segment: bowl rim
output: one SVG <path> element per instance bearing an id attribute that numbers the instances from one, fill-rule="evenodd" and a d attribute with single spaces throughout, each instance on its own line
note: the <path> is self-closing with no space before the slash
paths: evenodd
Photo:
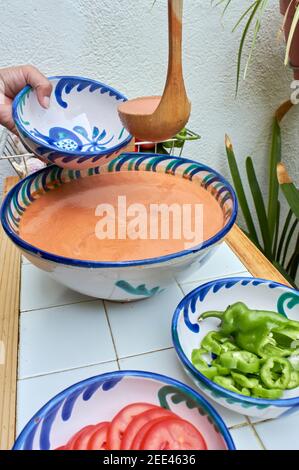
<path id="1" fill-rule="evenodd" d="M 230 217 L 226 225 L 217 233 L 212 237 L 201 244 L 195 247 L 166 255 L 140 260 L 105 262 L 97 261 L 79 260 L 72 258 L 56 255 L 35 247 L 23 240 L 8 226 L 5 215 L 7 211 L 7 207 L 14 193 L 29 179 L 49 170 L 55 166 L 55 164 L 41 169 L 19 181 L 8 193 L 5 198 L 0 209 L 0 217 L 1 223 L 6 233 L 13 241 L 17 245 L 29 253 L 60 264 L 85 268 L 111 268 L 130 267 L 146 265 L 151 265 L 165 262 L 185 256 L 196 253 L 204 249 L 217 244 L 229 232 L 236 220 L 238 209 L 238 204 L 235 192 L 231 185 L 217 172 L 211 168 L 201 163 L 180 156 L 181 163 L 195 163 L 200 166 L 203 170 L 211 172 L 219 178 L 220 182 L 224 184 L 230 193 L 233 205 Z M 116 157 L 115 160 L 123 158 L 125 155 L 153 157 L 160 157 L 161 160 L 179 158 L 171 156 L 166 157 L 162 154 L 134 152 L 126 152 L 120 157 Z"/>
<path id="2" fill-rule="evenodd" d="M 255 281 L 259 284 L 270 284 L 274 287 L 281 287 L 286 291 L 294 293 L 298 296 L 298 290 L 277 282 L 261 278 L 251 277 L 230 277 L 228 278 L 221 278 L 201 284 L 201 285 L 194 289 L 182 299 L 176 308 L 173 316 L 171 329 L 173 345 L 179 358 L 183 365 L 203 382 L 212 390 L 218 391 L 227 396 L 254 405 L 264 405 L 282 407 L 291 407 L 299 405 L 299 387 L 298 390 L 298 397 L 277 399 L 268 399 L 249 397 L 231 391 L 217 384 L 205 376 L 197 369 L 193 365 L 185 353 L 180 343 L 177 330 L 178 322 L 182 309 L 188 301 L 192 298 L 194 294 L 199 292 L 209 286 L 212 286 L 219 282 L 250 281 Z"/>
<path id="3" fill-rule="evenodd" d="M 180 381 L 164 375 L 152 372 L 136 370 L 120 370 L 97 375 L 78 382 L 72 385 L 53 397 L 38 411 L 34 415 L 28 422 L 18 436 L 13 446 L 12 450 L 22 450 L 22 446 L 27 436 L 33 429 L 36 424 L 36 419 L 41 419 L 54 407 L 70 393 L 88 384 L 96 383 L 99 380 L 108 379 L 108 380 L 120 377 L 137 377 L 147 379 L 151 379 L 181 388 L 187 395 L 191 395 L 198 403 L 202 405 L 205 410 L 212 417 L 220 432 L 228 448 L 227 450 L 236 450 L 233 439 L 227 427 L 219 413 L 216 410 L 200 393 Z"/>
<path id="4" fill-rule="evenodd" d="M 128 145 L 134 137 L 130 133 L 125 140 L 118 144 L 105 150 L 89 152 L 88 151 L 82 152 L 80 151 L 76 152 L 60 149 L 56 146 L 45 143 L 29 133 L 19 118 L 18 113 L 19 104 L 20 100 L 27 91 L 33 88 L 29 85 L 27 85 L 17 94 L 13 101 L 12 110 L 13 119 L 20 134 L 21 139 L 23 138 L 22 133 L 30 140 L 34 142 L 37 146 L 42 146 L 60 155 L 70 156 L 87 157 L 99 156 L 113 153 Z M 113 92 L 118 98 L 127 102 L 128 98 L 114 88 L 99 81 L 80 76 L 66 75 L 59 75 L 55 76 L 49 76 L 47 80 L 64 79 L 76 79 L 96 84 L 106 88 L 109 92 Z"/>

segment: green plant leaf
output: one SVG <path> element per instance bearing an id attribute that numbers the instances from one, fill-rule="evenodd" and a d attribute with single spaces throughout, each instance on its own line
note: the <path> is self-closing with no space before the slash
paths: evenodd
<path id="1" fill-rule="evenodd" d="M 261 0 L 256 0 L 255 5 L 244 28 L 241 38 L 238 53 L 237 66 L 237 70 L 236 91 L 236 95 L 237 95 L 239 87 L 241 68 L 241 64 L 242 60 L 243 50 L 247 35 L 251 25 L 257 12 L 261 2 Z"/>
<path id="2" fill-rule="evenodd" d="M 290 259 L 289 263 L 287 267 L 287 270 L 289 274 L 292 279 L 296 279 L 297 273 L 299 266 L 299 232 L 298 234 L 296 244 L 293 254 Z"/>
<path id="3" fill-rule="evenodd" d="M 260 246 L 257 234 L 247 201 L 242 182 L 238 167 L 233 149 L 232 144 L 227 134 L 225 138 L 225 143 L 228 162 L 230 169 L 231 174 L 234 184 L 238 199 L 250 236 L 256 245 Z"/>
<path id="4" fill-rule="evenodd" d="M 264 252 L 267 258 L 271 259 L 272 249 L 271 251 L 272 246 L 267 217 L 266 211 L 262 194 L 256 175 L 255 171 L 251 157 L 247 157 L 246 162 L 246 167 L 248 180 L 259 223 L 260 229 L 262 235 L 264 248 Z"/>
<path id="5" fill-rule="evenodd" d="M 276 169 L 277 165 L 281 160 L 281 132 L 279 123 L 275 115 L 272 130 L 272 138 L 270 154 L 269 163 L 269 183 L 268 206 L 268 221 L 271 243 L 271 247 L 274 236 L 276 221 L 279 189 L 279 186 L 276 173 Z"/>
<path id="6" fill-rule="evenodd" d="M 277 214 L 276 221 L 275 234 L 274 239 L 272 252 L 274 260 L 276 258 L 278 243 L 279 234 L 280 222 L 280 215 L 281 217 L 280 210 L 280 203 L 278 200 L 277 209 Z"/>
<path id="7" fill-rule="evenodd" d="M 275 261 L 273 261 L 273 264 L 275 267 L 284 277 L 290 284 L 292 286 L 296 288 L 296 285 L 294 280 L 281 265 L 281 264 Z"/>
<path id="8" fill-rule="evenodd" d="M 263 14 L 268 2 L 268 0 L 262 0 L 260 5 L 259 7 L 258 16 L 259 16 L 256 22 L 253 35 L 250 51 L 246 64 L 244 71 L 243 77 L 245 81 L 247 75 L 248 69 L 251 62 L 251 61 L 255 47 L 258 35 L 261 25 L 261 21 Z"/>
<path id="9" fill-rule="evenodd" d="M 254 1 L 245 11 L 241 16 L 234 26 L 232 30 L 233 34 L 234 33 L 242 22 L 243 20 L 249 13 L 254 7 L 257 2 L 258 1 Z"/>
<path id="10" fill-rule="evenodd" d="M 284 225 L 281 233 L 278 247 L 275 259 L 278 262 L 280 262 L 282 251 L 287 233 L 291 220 L 293 214 L 291 209 L 290 209 L 286 217 Z"/>
<path id="11" fill-rule="evenodd" d="M 285 266 L 286 259 L 290 244 L 290 243 L 295 232 L 295 230 L 298 224 L 298 219 L 296 219 L 293 223 L 289 231 L 289 233 L 286 239 L 283 255 L 282 262 L 281 261 L 282 266 Z"/>
<path id="12" fill-rule="evenodd" d="M 295 216 L 299 219 L 299 192 L 298 190 L 293 183 L 284 183 L 286 184 L 281 184 L 280 187 L 287 201 Z"/>

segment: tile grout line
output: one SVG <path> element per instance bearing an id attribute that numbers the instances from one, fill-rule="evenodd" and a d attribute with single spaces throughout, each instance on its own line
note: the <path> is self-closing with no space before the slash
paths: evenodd
<path id="1" fill-rule="evenodd" d="M 18 377 L 18 381 L 28 380 L 41 377 L 46 377 L 44 376 L 62 373 L 72 371 L 78 370 L 99 365 L 108 364 L 114 362 L 118 362 L 124 359 L 129 359 L 155 353 L 157 352 L 161 352 L 174 349 L 173 347 L 168 347 L 170 348 L 165 348 L 157 350 L 150 351 L 143 353 L 118 358 L 118 356 L 115 358 L 107 361 L 101 362 L 91 363 L 86 365 L 82 365 L 78 367 L 72 367 L 72 368 L 53 371 L 44 374 L 40 374 L 29 376 L 28 376 L 21 378 Z"/>
<path id="2" fill-rule="evenodd" d="M 112 341 L 115 354 L 116 358 L 117 365 L 119 370 L 121 370 L 120 368 L 119 359 L 118 355 L 115 341 L 109 317 L 105 300 L 102 300 L 102 302 L 109 329 Z"/>
<path id="3" fill-rule="evenodd" d="M 100 302 L 101 300 L 102 299 L 92 298 L 94 299 L 78 301 L 74 302 L 66 303 L 56 305 L 52 305 L 47 307 L 39 307 L 31 309 L 21 310 L 20 308 L 20 314 L 33 312 L 38 311 L 46 310 L 56 308 L 60 308 L 60 307 L 76 305 L 84 303 L 96 302 Z"/>
<path id="4" fill-rule="evenodd" d="M 263 450 L 267 450 L 266 447 L 258 433 L 255 427 L 251 422 L 249 418 L 250 417 L 246 417 L 247 420 L 249 425 L 253 431 L 256 438 L 261 446 Z"/>
<path id="5" fill-rule="evenodd" d="M 227 426 L 229 430 L 235 430 L 246 427 L 249 427 L 249 423 L 246 421 L 244 421 L 244 422 L 236 424 L 231 426 Z"/>
<path id="6" fill-rule="evenodd" d="M 35 374 L 37 375 L 28 376 L 21 378 L 18 377 L 17 381 L 23 381 L 47 376 L 52 375 L 68 372 L 77 371 L 75 370 L 85 369 L 90 367 L 99 366 L 112 363 L 113 362 L 117 362 L 116 358 L 110 360 L 102 362 L 91 363 L 86 365 L 82 365 L 77 367 L 73 367 L 68 369 L 57 370 L 45 373 Z"/>

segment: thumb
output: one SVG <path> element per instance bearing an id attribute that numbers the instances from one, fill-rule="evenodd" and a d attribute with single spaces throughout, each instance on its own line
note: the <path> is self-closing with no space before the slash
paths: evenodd
<path id="1" fill-rule="evenodd" d="M 38 100 L 41 106 L 48 109 L 50 102 L 50 97 L 52 90 L 52 86 L 50 82 L 39 70 L 29 64 L 28 66 L 24 66 L 23 71 L 25 79 L 27 84 L 31 85 L 36 92 Z"/>

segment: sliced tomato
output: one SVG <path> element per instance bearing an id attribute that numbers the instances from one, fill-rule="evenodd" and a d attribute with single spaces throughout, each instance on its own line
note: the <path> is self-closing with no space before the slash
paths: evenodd
<path id="1" fill-rule="evenodd" d="M 143 426 L 138 432 L 134 438 L 134 439 L 131 445 L 131 449 L 129 450 L 142 450 L 141 445 L 143 440 L 153 425 L 157 424 L 171 418 L 168 417 L 161 417 L 150 421 Z"/>
<path id="2" fill-rule="evenodd" d="M 173 418 L 167 418 L 153 424 L 150 427 L 141 442 L 140 449 L 145 450 L 206 450 L 207 448 L 206 444 L 200 432 L 190 423 L 181 419 Z"/>
<path id="3" fill-rule="evenodd" d="M 85 439 L 84 435 L 90 435 L 91 431 L 93 431 L 94 427 L 94 425 L 90 425 L 83 428 L 74 435 L 69 441 L 66 446 L 68 450 L 79 450 L 78 446 L 81 445 L 81 441 L 82 443 L 84 438 Z"/>
<path id="4" fill-rule="evenodd" d="M 134 417 L 130 423 L 127 427 L 124 433 L 121 444 L 121 450 L 130 450 L 134 440 L 136 436 L 144 425 L 151 421 L 163 417 L 168 416 L 177 417 L 172 412 L 160 407 L 156 407 L 146 411 Z"/>
<path id="5" fill-rule="evenodd" d="M 67 450 L 67 447 L 66 446 L 62 446 L 55 449 L 56 450 Z"/>
<path id="6" fill-rule="evenodd" d="M 107 450 L 107 433 L 110 423 L 108 422 L 103 422 L 105 423 L 101 423 L 101 425 L 97 425 L 90 438 L 88 445 L 88 450 Z"/>
<path id="7" fill-rule="evenodd" d="M 115 416 L 110 425 L 108 430 L 107 437 L 107 441 L 109 450 L 120 450 L 121 443 L 123 435 L 127 427 L 135 416 L 148 410 L 156 407 L 157 406 L 147 403 L 135 403 L 129 405 L 125 407 Z"/>

